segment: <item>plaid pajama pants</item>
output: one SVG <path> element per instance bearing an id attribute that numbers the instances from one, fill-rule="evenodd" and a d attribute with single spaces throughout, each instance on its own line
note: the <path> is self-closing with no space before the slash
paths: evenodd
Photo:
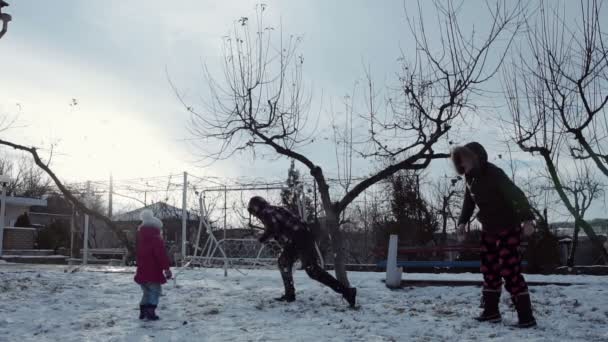
<path id="1" fill-rule="evenodd" d="M 506 290 L 513 296 L 527 292 L 528 288 L 525 280 L 522 274 L 521 257 L 518 248 L 521 242 L 521 228 L 504 229 L 496 233 L 489 233 L 482 230 L 481 239 L 481 270 L 484 279 L 483 290 L 500 292 L 504 280 Z"/>

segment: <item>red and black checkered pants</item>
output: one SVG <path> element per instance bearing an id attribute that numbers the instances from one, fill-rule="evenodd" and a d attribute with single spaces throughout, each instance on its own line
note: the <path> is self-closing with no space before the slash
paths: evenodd
<path id="1" fill-rule="evenodd" d="M 521 242 L 521 228 L 504 229 L 498 233 L 491 233 L 482 231 L 481 238 L 481 270 L 484 280 L 483 287 L 484 291 L 500 291 L 504 280 L 505 288 L 512 296 L 516 296 L 520 294 L 529 291 L 526 282 L 521 272 L 521 257 L 518 248 Z"/>

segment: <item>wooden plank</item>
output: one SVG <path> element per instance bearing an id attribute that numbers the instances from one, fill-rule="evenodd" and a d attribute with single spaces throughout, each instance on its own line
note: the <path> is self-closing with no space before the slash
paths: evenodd
<path id="1" fill-rule="evenodd" d="M 441 286 L 452 287 L 467 286 L 471 286 L 482 287 L 482 281 L 464 280 L 402 280 L 401 284 L 401 288 L 406 287 L 420 287 Z M 567 282 L 553 282 L 531 281 L 527 281 L 528 286 L 549 286 L 547 285 L 561 286 L 584 285 L 583 283 Z"/>

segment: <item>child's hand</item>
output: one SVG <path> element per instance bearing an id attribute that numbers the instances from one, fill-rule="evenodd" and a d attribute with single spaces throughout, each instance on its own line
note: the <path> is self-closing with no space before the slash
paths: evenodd
<path id="1" fill-rule="evenodd" d="M 532 235 L 533 234 L 535 229 L 534 226 L 534 222 L 532 221 L 525 221 L 522 226 L 523 228 L 523 232 L 524 236 L 528 237 Z"/>
<path id="2" fill-rule="evenodd" d="M 170 269 L 166 269 L 168 270 L 165 270 L 164 274 L 165 274 L 166 279 L 172 279 L 172 273 Z"/>

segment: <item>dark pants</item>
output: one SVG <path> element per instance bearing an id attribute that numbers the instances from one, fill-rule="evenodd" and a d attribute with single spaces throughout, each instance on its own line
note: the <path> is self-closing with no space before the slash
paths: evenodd
<path id="1" fill-rule="evenodd" d="M 322 268 L 319 263 L 313 241 L 301 242 L 303 246 L 297 246 L 290 244 L 284 247 L 278 259 L 278 265 L 283 281 L 286 295 L 294 295 L 295 291 L 292 273 L 293 269 L 293 265 L 298 258 L 301 262 L 304 269 L 309 277 L 329 287 L 337 293 L 343 293 L 344 287 L 340 282 Z"/>
<path id="2" fill-rule="evenodd" d="M 521 272 L 521 257 L 518 248 L 521 242 L 521 229 L 518 227 L 509 229 L 502 230 L 497 233 L 489 233 L 482 230 L 481 239 L 481 270 L 484 279 L 483 288 L 484 291 L 491 291 L 500 292 L 504 278 L 505 289 L 514 297 L 527 292 L 528 288 L 525 280 Z"/>

